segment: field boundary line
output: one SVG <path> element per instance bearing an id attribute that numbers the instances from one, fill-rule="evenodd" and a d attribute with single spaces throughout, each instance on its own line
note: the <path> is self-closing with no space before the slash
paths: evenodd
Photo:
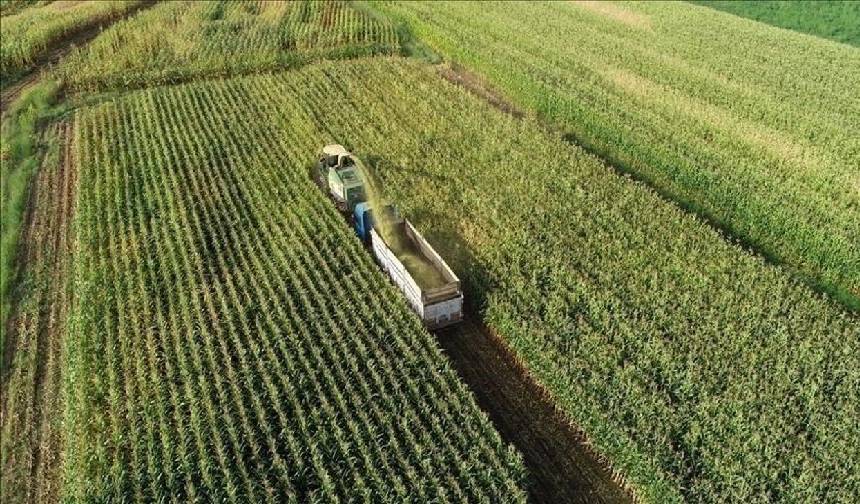
<path id="1" fill-rule="evenodd" d="M 62 462 L 62 407 L 64 400 L 62 385 L 64 342 L 70 304 L 74 295 L 70 286 L 69 273 L 72 267 L 73 228 L 72 221 L 76 203 L 77 179 L 77 165 L 74 154 L 74 118 L 65 118 L 52 123 L 44 129 L 44 135 L 55 135 L 58 146 L 57 157 L 45 155 L 35 176 L 31 179 L 20 244 L 16 253 L 21 265 L 18 272 L 29 277 L 29 282 L 16 284 L 7 325 L 2 380 L 3 397 L 0 421 L 5 432 L 12 425 L 12 439 L 3 439 L 3 449 L 10 452 L 3 469 L 18 474 L 10 468 L 18 464 L 22 471 L 14 481 L 8 481 L 11 495 L 26 495 L 28 500 L 36 502 L 55 501 L 62 485 L 60 470 Z M 21 422 L 23 408 L 28 413 L 23 424 L 14 425 L 8 422 Z M 25 351 L 25 361 L 16 362 L 18 354 Z"/>

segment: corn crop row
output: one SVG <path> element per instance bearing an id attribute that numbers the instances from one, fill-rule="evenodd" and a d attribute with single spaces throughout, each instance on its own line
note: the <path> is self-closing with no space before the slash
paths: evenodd
<path id="1" fill-rule="evenodd" d="M 414 34 L 448 58 L 480 74 L 522 108 L 530 108 L 621 169 L 645 180 L 682 206 L 708 218 L 759 251 L 790 268 L 852 308 L 860 310 L 860 135 L 860 101 L 856 90 L 860 75 L 860 49 L 774 28 L 685 3 L 552 3 L 403 2 L 379 6 L 408 22 Z"/>
<path id="2" fill-rule="evenodd" d="M 277 502 L 402 501 L 477 502 L 523 501 L 523 470 L 518 455 L 506 448 L 396 290 L 388 282 L 330 204 L 307 177 L 307 168 L 321 139 L 302 103 L 280 96 L 277 80 L 251 80 L 152 90 L 78 112 L 81 189 L 77 219 L 76 303 L 68 346 L 65 482 L 66 498 L 84 500 Z M 304 127 L 286 129 L 260 118 L 278 115 Z"/>
<path id="3" fill-rule="evenodd" d="M 221 1 L 215 2 L 165 2 L 133 20 L 118 24 L 69 59 L 59 73 L 73 88 L 90 90 L 147 85 L 188 80 L 195 77 L 233 75 L 293 66 L 320 58 L 348 57 L 380 53 L 391 54 L 399 49 L 398 37 L 393 27 L 381 18 L 373 17 L 348 2 L 313 1 L 309 2 Z"/>

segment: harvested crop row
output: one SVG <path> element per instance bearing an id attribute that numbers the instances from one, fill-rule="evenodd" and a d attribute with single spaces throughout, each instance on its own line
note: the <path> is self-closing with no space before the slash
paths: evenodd
<path id="1" fill-rule="evenodd" d="M 135 87 L 189 80 L 196 77 L 234 75 L 294 66 L 321 58 L 329 59 L 374 54 L 391 54 L 398 51 L 399 43 L 394 27 L 381 18 L 369 14 L 353 3 L 325 1 L 295 2 L 273 2 L 252 0 L 234 1 L 219 0 L 214 2 L 167 2 L 136 18 L 112 27 L 95 41 L 69 59 L 59 73 L 71 87 L 80 90 L 96 90 Z"/>
<path id="2" fill-rule="evenodd" d="M 26 70 L 41 56 L 69 33 L 118 17 L 138 6 L 142 0 L 111 0 L 92 2 L 75 2 L 59 1 L 26 8 L 12 15 L 3 16 L 0 31 L 0 76 L 5 81 Z"/>
<path id="3" fill-rule="evenodd" d="M 523 501 L 520 457 L 506 447 L 442 357 L 431 338 L 307 176 L 307 167 L 322 139 L 298 101 L 254 100 L 255 94 L 280 95 L 280 79 L 207 83 L 141 92 L 79 112 L 80 188 L 75 278 L 77 300 L 67 347 L 65 496 L 77 500 L 100 498 L 148 502 L 168 499 L 241 502 L 390 501 Z M 289 122 L 289 129 L 265 119 L 272 113 Z"/>
<path id="4" fill-rule="evenodd" d="M 480 74 L 522 108 L 535 111 L 620 168 L 638 176 L 685 207 L 703 215 L 774 260 L 784 264 L 855 309 L 860 309 L 860 173 L 857 168 L 860 157 L 860 102 L 856 91 L 860 76 L 860 49 L 769 27 L 686 3 L 533 3 L 405 2 L 383 6 L 407 21 L 416 35 L 452 60 Z"/>

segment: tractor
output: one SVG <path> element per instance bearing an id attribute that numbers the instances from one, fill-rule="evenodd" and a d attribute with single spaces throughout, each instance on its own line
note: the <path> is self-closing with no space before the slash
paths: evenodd
<path id="1" fill-rule="evenodd" d="M 321 189 L 330 195 L 339 210 L 347 215 L 353 212 L 356 204 L 365 201 L 366 197 L 364 186 L 356 161 L 352 154 L 341 145 L 333 144 L 324 146 L 319 156 L 314 173 L 314 179 Z"/>

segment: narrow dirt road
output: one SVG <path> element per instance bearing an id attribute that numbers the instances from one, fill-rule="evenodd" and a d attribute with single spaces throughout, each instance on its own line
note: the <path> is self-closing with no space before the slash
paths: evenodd
<path id="1" fill-rule="evenodd" d="M 30 283 L 23 292 L 8 327 L 4 356 L 10 356 L 9 362 L 4 364 L 3 379 L 3 397 L 0 419 L 3 435 L 2 497 L 4 502 L 55 502 L 59 496 L 62 435 L 62 352 L 68 309 L 71 299 L 69 272 L 71 263 L 72 229 L 77 173 L 73 152 L 73 128 L 71 122 L 62 122 L 51 126 L 45 133 L 61 146 L 55 155 L 46 157 L 33 182 L 22 239 L 21 260 L 26 266 Z"/>
<path id="2" fill-rule="evenodd" d="M 143 9 L 150 7 L 155 4 L 155 0 L 148 0 L 133 8 L 127 12 L 113 19 L 103 21 L 92 26 L 85 26 L 81 30 L 70 33 L 47 53 L 36 60 L 33 70 L 18 78 L 14 83 L 10 84 L 0 91 L 0 116 L 5 113 L 8 108 L 24 91 L 37 83 L 41 78 L 44 70 L 51 66 L 56 64 L 75 47 L 79 47 L 87 43 L 97 36 L 103 29 L 120 20 L 128 18 Z"/>
<path id="3" fill-rule="evenodd" d="M 545 396 L 542 390 L 524 371 L 501 340 L 481 324 L 468 319 L 461 325 L 435 332 L 438 340 L 462 379 L 476 395 L 479 405 L 487 414 L 505 441 L 514 445 L 522 454 L 531 478 L 529 491 L 530 501 L 538 503 L 633 503 L 633 498 L 618 483 L 609 469 L 597 459 L 584 442 L 582 436 Z"/>
<path id="4" fill-rule="evenodd" d="M 24 77 L 12 85 L 4 89 L 0 93 L 0 118 L 5 113 L 9 105 L 15 101 L 17 97 L 21 95 L 23 91 L 29 88 L 37 82 L 40 77 L 40 72 L 34 71 Z"/>

